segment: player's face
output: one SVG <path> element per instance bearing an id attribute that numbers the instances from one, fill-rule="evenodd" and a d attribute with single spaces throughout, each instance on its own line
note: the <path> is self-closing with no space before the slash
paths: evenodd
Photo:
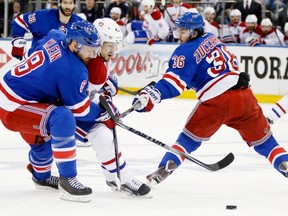
<path id="1" fill-rule="evenodd" d="M 119 52 L 119 48 L 120 44 L 113 43 L 109 42 L 103 42 L 103 45 L 101 47 L 101 57 L 105 60 L 103 61 L 108 62 L 111 58 L 116 52 Z"/>
<path id="2" fill-rule="evenodd" d="M 256 29 L 256 25 L 258 24 L 254 23 L 247 23 L 246 21 L 246 26 L 250 31 L 254 31 Z"/>
<path id="3" fill-rule="evenodd" d="M 270 30 L 271 32 L 272 27 L 270 26 L 262 26 L 261 24 L 261 28 L 262 32 L 266 35 Z"/>
<path id="4" fill-rule="evenodd" d="M 86 64 L 90 59 L 95 58 L 96 58 L 99 48 L 86 46 L 87 45 L 81 45 L 77 44 L 75 49 L 74 52 L 76 52 L 78 57 Z"/>
<path id="5" fill-rule="evenodd" d="M 120 19 L 120 17 L 118 13 L 110 13 L 111 20 L 112 18 L 114 21 L 118 21 L 116 20 Z"/>
<path id="6" fill-rule="evenodd" d="M 143 8 L 143 12 L 146 14 L 152 12 L 153 9 L 152 6 L 144 5 Z"/>
<path id="7" fill-rule="evenodd" d="M 186 28 L 177 28 L 177 33 L 175 34 L 179 37 L 176 38 L 178 38 L 178 42 L 181 44 L 186 42 L 190 40 L 191 36 L 190 35 L 190 31 Z"/>
<path id="8" fill-rule="evenodd" d="M 235 24 L 238 24 L 240 21 L 240 16 L 231 16 L 231 22 Z"/>
<path id="9" fill-rule="evenodd" d="M 214 20 L 215 14 L 213 13 L 207 13 L 206 12 L 205 17 L 208 22 L 212 22 Z"/>
<path id="10" fill-rule="evenodd" d="M 62 0 L 61 4 L 60 5 L 60 9 L 61 13 L 65 16 L 71 16 L 75 9 L 75 7 L 74 0 Z"/>

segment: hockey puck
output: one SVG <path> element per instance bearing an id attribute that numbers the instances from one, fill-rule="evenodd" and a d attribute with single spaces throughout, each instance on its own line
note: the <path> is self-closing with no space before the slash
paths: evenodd
<path id="1" fill-rule="evenodd" d="M 237 206 L 235 205 L 226 205 L 226 209 L 229 210 L 233 210 L 237 209 Z"/>

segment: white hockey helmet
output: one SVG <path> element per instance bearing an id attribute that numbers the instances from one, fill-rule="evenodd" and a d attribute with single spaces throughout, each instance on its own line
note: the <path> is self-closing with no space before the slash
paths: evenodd
<path id="1" fill-rule="evenodd" d="M 188 11 L 194 13 L 199 13 L 198 9 L 196 8 L 189 8 Z"/>
<path id="2" fill-rule="evenodd" d="M 155 4 L 155 1 L 153 0 L 143 0 L 141 3 L 142 6 L 148 6 L 149 10 L 151 8 L 154 8 Z"/>
<path id="3" fill-rule="evenodd" d="M 234 10 L 231 10 L 230 14 L 230 18 L 233 16 L 237 16 L 241 17 L 241 13 L 240 10 L 236 9 L 232 9 Z"/>
<path id="4" fill-rule="evenodd" d="M 247 16 L 245 20 L 246 23 L 257 23 L 258 20 L 256 16 L 257 15 L 251 14 Z"/>
<path id="5" fill-rule="evenodd" d="M 286 22 L 284 26 L 284 32 L 288 32 L 288 22 Z"/>
<path id="6" fill-rule="evenodd" d="M 102 45 L 104 41 L 105 42 L 115 43 L 117 44 L 122 42 L 123 38 L 123 34 L 119 26 L 115 21 L 110 18 L 99 18 L 101 19 L 96 19 L 93 23 L 93 24 L 96 28 L 100 36 L 101 42 Z"/>
<path id="7" fill-rule="evenodd" d="M 271 26 L 272 28 L 273 25 L 270 19 L 268 18 L 264 18 L 263 20 L 262 18 L 261 25 L 262 26 Z"/>
<path id="8" fill-rule="evenodd" d="M 204 10 L 204 14 L 208 13 L 209 14 L 215 14 L 216 12 L 214 8 L 212 7 L 206 7 Z"/>
<path id="9" fill-rule="evenodd" d="M 122 12 L 121 9 L 118 7 L 113 7 L 110 11 L 110 15 L 113 13 L 118 14 L 120 17 Z"/>

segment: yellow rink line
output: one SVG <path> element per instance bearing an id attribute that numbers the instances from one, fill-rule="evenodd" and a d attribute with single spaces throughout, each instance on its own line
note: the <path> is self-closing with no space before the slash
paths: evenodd
<path id="1" fill-rule="evenodd" d="M 259 103 L 275 103 L 284 96 L 280 95 L 271 95 L 259 94 L 255 94 L 256 97 Z M 195 91 L 190 91 L 186 90 L 177 98 L 182 98 L 187 99 L 191 98 L 192 99 L 196 99 L 196 95 Z M 124 88 L 131 91 L 136 91 L 140 88 L 124 87 L 122 87 Z M 119 94 L 123 95 L 127 95 L 127 93 L 125 93 L 119 90 L 118 93 Z"/>

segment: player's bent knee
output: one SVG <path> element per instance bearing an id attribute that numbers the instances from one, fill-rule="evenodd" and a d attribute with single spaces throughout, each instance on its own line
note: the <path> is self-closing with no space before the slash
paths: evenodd
<path id="1" fill-rule="evenodd" d="M 100 152 L 103 154 L 108 153 L 111 151 L 113 152 L 114 150 L 113 135 L 112 131 L 103 124 L 100 124 L 96 126 L 96 127 L 89 131 L 88 138 L 92 145 L 93 150 L 98 153 Z"/>
<path id="2" fill-rule="evenodd" d="M 48 122 L 48 127 L 50 127 L 50 130 L 51 134 L 57 136 L 57 135 L 62 136 L 70 136 L 75 134 L 76 128 L 76 123 L 75 118 L 72 113 L 68 108 L 61 106 L 60 106 L 56 108 L 51 112 Z"/>

